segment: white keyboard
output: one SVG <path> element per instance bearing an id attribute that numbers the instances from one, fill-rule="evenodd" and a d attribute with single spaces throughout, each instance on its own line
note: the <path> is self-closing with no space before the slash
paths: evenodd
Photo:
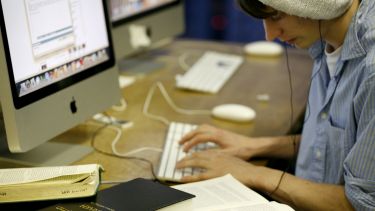
<path id="1" fill-rule="evenodd" d="M 169 126 L 166 138 L 165 140 L 164 149 L 161 157 L 159 169 L 157 175 L 158 179 L 166 181 L 173 181 L 178 182 L 183 176 L 188 175 L 193 175 L 194 173 L 198 173 L 202 171 L 201 169 L 193 168 L 187 168 L 179 170 L 175 169 L 176 162 L 192 152 L 203 150 L 209 148 L 216 147 L 213 143 L 200 144 L 198 145 L 187 153 L 183 152 L 182 147 L 178 143 L 182 136 L 186 134 L 197 127 L 197 125 L 188 124 L 186 123 L 172 122 Z"/>
<path id="2" fill-rule="evenodd" d="M 242 56 L 221 53 L 208 51 L 182 76 L 176 77 L 176 86 L 179 88 L 197 91 L 209 93 L 217 93 L 224 85 L 235 72 L 244 60 Z"/>

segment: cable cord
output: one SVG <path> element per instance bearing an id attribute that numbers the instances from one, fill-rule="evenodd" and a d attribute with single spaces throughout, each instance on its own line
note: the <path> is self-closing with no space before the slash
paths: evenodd
<path id="1" fill-rule="evenodd" d="M 186 61 L 189 55 L 189 53 L 183 53 L 180 57 L 179 55 L 178 62 L 179 65 L 183 70 L 188 71 L 190 69 L 191 65 L 188 65 Z"/>
<path id="2" fill-rule="evenodd" d="M 186 52 L 185 52 L 181 55 L 178 57 L 178 63 L 181 68 L 186 71 L 188 71 L 192 66 L 193 65 L 189 65 L 186 61 L 193 52 L 196 52 L 194 51 L 188 51 Z M 200 53 L 200 51 L 197 50 L 195 51 Z"/>
<path id="3" fill-rule="evenodd" d="M 312 82 L 315 77 L 321 72 L 323 61 L 324 51 L 323 38 L 321 30 L 321 20 L 319 20 L 318 23 L 319 30 L 320 42 L 320 46 L 322 51 L 320 61 L 321 61 L 320 64 L 319 68 L 317 72 L 313 74 L 309 82 L 309 87 L 308 92 L 310 92 Z M 309 99 L 307 99 L 307 104 L 306 102 L 307 109 L 306 107 L 307 112 L 307 116 L 304 121 L 305 124 L 310 117 L 310 106 Z"/>
<path id="4" fill-rule="evenodd" d="M 294 107 L 293 98 L 294 100 L 293 91 L 293 84 L 291 76 L 291 70 L 289 62 L 288 47 L 287 49 L 286 43 L 284 46 L 286 54 L 286 62 L 288 74 L 288 78 L 290 91 L 290 128 L 293 128 L 294 111 Z M 287 166 L 283 171 L 277 184 L 274 190 L 269 193 L 268 195 L 271 196 L 278 190 L 281 184 L 282 180 L 286 173 L 290 168 L 295 161 L 296 159 L 297 150 L 296 147 L 297 146 L 296 139 L 296 135 L 291 135 L 291 139 L 293 146 L 293 156 L 288 162 Z"/>
<path id="5" fill-rule="evenodd" d="M 148 112 L 148 110 L 151 100 L 156 88 L 156 84 L 154 84 L 150 89 L 147 95 L 143 108 L 143 114 L 147 117 L 161 122 L 168 126 L 170 123 L 170 121 L 164 117 L 160 116 L 154 115 Z"/>
<path id="6" fill-rule="evenodd" d="M 295 163 L 297 158 L 297 150 L 296 135 L 291 135 L 291 138 L 293 146 L 293 156 L 289 161 L 287 166 L 282 173 L 278 182 L 275 189 L 270 193 L 269 192 L 269 196 L 272 196 L 279 188 L 283 178 L 287 171 L 289 170 L 293 163 Z M 294 127 L 293 126 L 294 111 L 293 98 L 293 88 L 291 76 L 291 71 L 289 61 L 289 57 L 286 45 L 284 45 L 285 50 L 286 54 L 286 60 L 289 79 L 290 95 L 290 108 L 291 114 L 290 119 L 290 128 Z M 323 58 L 324 53 L 323 38 L 321 30 L 321 22 L 319 19 L 318 23 L 318 27 L 320 39 L 321 50 L 323 51 L 321 54 L 321 60 L 319 68 L 317 72 L 313 74 L 310 80 L 309 85 L 309 91 L 311 88 L 312 80 L 319 74 L 322 68 Z M 308 115 L 305 119 L 304 123 L 306 122 L 309 117 L 310 119 L 310 114 L 309 112 L 310 108 L 309 99 L 307 99 L 307 107 Z"/>
<path id="7" fill-rule="evenodd" d="M 122 134 L 122 130 L 119 128 L 115 126 L 111 126 L 110 122 L 109 124 L 104 124 L 95 131 L 92 136 L 91 139 L 90 143 L 92 148 L 98 153 L 112 157 L 131 160 L 138 160 L 146 163 L 150 165 L 151 171 L 153 178 L 153 180 L 155 180 L 159 181 L 156 176 L 156 175 L 153 164 L 151 161 L 144 158 L 132 156 L 130 155 L 135 154 L 141 152 L 139 151 L 150 150 L 160 152 L 161 152 L 161 149 L 155 148 L 146 147 L 137 149 L 126 153 L 121 153 L 117 151 L 116 147 L 115 147 Z M 114 139 L 111 144 L 111 147 L 112 153 L 104 151 L 96 147 L 95 143 L 97 135 L 104 129 L 108 127 L 116 131 L 117 133 Z M 123 181 L 118 181 L 116 182 L 112 181 L 108 181 L 104 183 L 117 183 L 126 182 L 125 180 Z"/>
<path id="8" fill-rule="evenodd" d="M 105 125 L 109 128 L 113 130 L 116 132 L 116 135 L 114 139 L 112 140 L 111 145 L 112 152 L 116 155 L 121 156 L 131 156 L 132 154 L 136 154 L 143 151 L 147 151 L 162 152 L 162 149 L 158 148 L 150 147 L 143 147 L 130 151 L 123 153 L 118 152 L 116 146 L 121 137 L 123 133 L 123 130 L 117 126 L 116 125 L 115 123 L 110 123 Z"/>
<path id="9" fill-rule="evenodd" d="M 126 98 L 121 98 L 120 103 L 120 105 L 113 105 L 112 108 L 115 112 L 116 111 L 120 112 L 125 111 L 127 107 L 127 103 L 125 99 Z"/>
<path id="10" fill-rule="evenodd" d="M 208 110 L 189 110 L 178 107 L 173 101 L 168 94 L 162 83 L 158 81 L 151 87 L 148 93 L 144 104 L 143 111 L 144 115 L 152 119 L 160 121 L 167 125 L 171 122 L 164 117 L 151 114 L 148 111 L 148 109 L 154 93 L 157 87 L 161 91 L 162 95 L 168 104 L 175 112 L 186 115 L 210 115 L 212 111 Z"/>

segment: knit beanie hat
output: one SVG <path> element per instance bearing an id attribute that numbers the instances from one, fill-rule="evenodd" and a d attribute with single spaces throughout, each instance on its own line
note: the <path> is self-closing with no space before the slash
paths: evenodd
<path id="1" fill-rule="evenodd" d="M 338 17 L 344 13 L 352 4 L 352 0 L 258 0 L 262 3 L 275 9 L 290 15 L 307 18 L 314 19 L 332 19 Z"/>

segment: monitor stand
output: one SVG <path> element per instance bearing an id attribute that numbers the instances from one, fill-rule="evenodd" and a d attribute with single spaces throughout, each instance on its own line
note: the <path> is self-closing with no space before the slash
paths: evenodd
<path id="1" fill-rule="evenodd" d="M 151 54 L 147 52 L 143 53 L 145 54 L 138 54 L 131 57 L 127 57 L 118 61 L 118 66 L 121 74 L 122 73 L 123 73 L 131 75 L 138 75 L 147 74 L 157 70 L 161 69 L 165 66 L 165 62 L 157 61 L 157 56 Z"/>
<path id="2" fill-rule="evenodd" d="M 47 142 L 43 144 L 32 150 L 25 153 L 10 153 L 8 149 L 5 132 L 5 128 L 1 110 L 0 112 L 0 160 L 4 161 L 10 164 L 14 164 L 17 166 L 58 166 L 69 165 L 80 159 L 93 151 L 91 147 L 79 145 L 80 144 L 70 144 L 55 142 Z"/>
<path id="3" fill-rule="evenodd" d="M 157 60 L 164 55 L 168 55 L 167 51 L 164 47 L 172 42 L 172 38 L 167 38 L 153 44 L 153 46 L 149 48 L 139 49 L 132 55 L 127 56 L 119 60 L 117 64 L 121 73 L 129 74 L 132 75 L 147 74 L 152 72 L 164 68 L 166 65 L 164 61 Z"/>

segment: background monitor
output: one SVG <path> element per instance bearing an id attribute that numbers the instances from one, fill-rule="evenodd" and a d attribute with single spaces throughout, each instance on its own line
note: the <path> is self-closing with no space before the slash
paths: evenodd
<path id="1" fill-rule="evenodd" d="M 48 149 L 52 144 L 44 143 L 91 117 L 95 113 L 100 112 L 119 101 L 120 97 L 117 68 L 113 68 L 114 58 L 110 29 L 110 23 L 105 0 L 1 0 L 0 79 L 0 95 L 2 124 L 1 144 L 7 143 L 7 150 L 3 146 L 0 156 L 7 156 L 17 159 L 27 159 L 22 163 L 33 165 L 32 158 L 44 165 L 69 163 L 75 160 L 73 153 L 86 152 L 76 143 L 63 150 L 59 144 L 56 149 Z M 69 154 L 63 154 L 64 150 Z M 22 154 L 12 154 L 8 152 L 17 153 Z"/>
<path id="2" fill-rule="evenodd" d="M 135 71 L 145 71 L 159 67 L 161 64 L 153 60 L 153 56 L 147 54 L 148 50 L 158 47 L 170 42 L 172 38 L 183 33 L 185 29 L 184 18 L 184 5 L 182 0 L 109 0 L 109 5 L 113 30 L 113 36 L 115 52 L 120 70 L 125 70 L 132 69 Z"/>

